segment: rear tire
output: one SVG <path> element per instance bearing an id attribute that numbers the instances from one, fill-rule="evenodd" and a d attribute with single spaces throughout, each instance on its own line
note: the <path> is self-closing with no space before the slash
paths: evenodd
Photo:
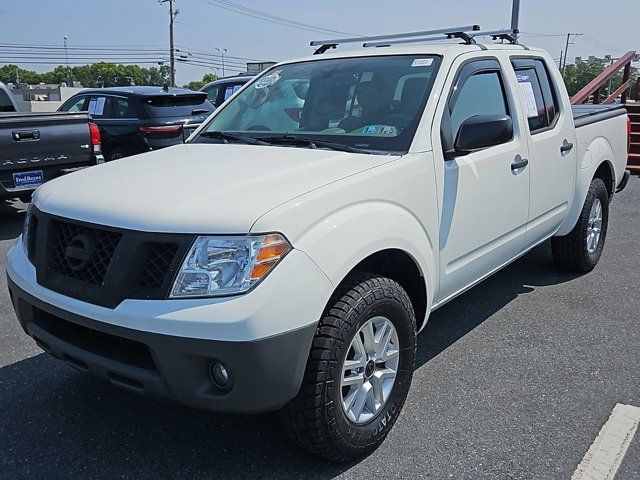
<path id="1" fill-rule="evenodd" d="M 130 153 L 124 149 L 119 147 L 114 149 L 109 153 L 109 154 L 106 161 L 108 162 L 112 161 L 129 156 L 130 156 Z"/>
<path id="2" fill-rule="evenodd" d="M 553 257 L 557 265 L 570 270 L 585 273 L 592 271 L 597 264 L 602 254 L 606 238 L 609 214 L 609 194 L 602 179 L 597 178 L 592 181 L 579 218 L 573 230 L 567 236 L 554 237 L 551 242 Z"/>
<path id="3" fill-rule="evenodd" d="M 281 410 L 280 415 L 285 430 L 300 446 L 317 455 L 336 461 L 348 461 L 368 455 L 382 443 L 399 415 L 408 393 L 412 379 L 416 350 L 416 323 L 414 311 L 408 295 L 399 284 L 387 278 L 368 273 L 358 273 L 347 279 L 334 295 L 318 325 L 309 356 L 301 388 L 296 398 Z"/>

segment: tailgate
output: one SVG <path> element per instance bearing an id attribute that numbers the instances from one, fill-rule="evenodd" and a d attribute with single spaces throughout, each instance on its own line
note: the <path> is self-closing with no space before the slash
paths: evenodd
<path id="1" fill-rule="evenodd" d="M 86 114 L 51 113 L 53 114 L 13 114 L 0 116 L 0 172 L 7 171 L 38 169 L 52 166 L 91 162 L 93 157 L 89 126 L 90 116 Z"/>

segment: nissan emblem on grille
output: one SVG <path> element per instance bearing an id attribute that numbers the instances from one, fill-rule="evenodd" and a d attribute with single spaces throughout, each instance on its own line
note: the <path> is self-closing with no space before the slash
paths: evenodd
<path id="1" fill-rule="evenodd" d="M 93 253 L 93 249 L 90 241 L 87 236 L 81 234 L 74 237 L 67 246 L 66 251 L 66 260 L 69 267 L 73 272 L 78 272 L 86 268 L 91 260 Z"/>

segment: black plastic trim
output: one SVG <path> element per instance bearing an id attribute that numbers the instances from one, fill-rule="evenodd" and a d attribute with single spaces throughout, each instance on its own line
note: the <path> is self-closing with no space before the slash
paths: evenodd
<path id="1" fill-rule="evenodd" d="M 161 398 L 199 409 L 231 413 L 257 413 L 277 410 L 294 398 L 300 387 L 317 324 L 313 324 L 277 335 L 253 341 L 225 341 L 188 338 L 142 331 L 109 324 L 71 313 L 46 303 L 23 290 L 7 275 L 7 282 L 18 320 L 26 333 L 35 339 L 38 345 L 48 353 L 82 371 L 89 372 L 121 388 L 147 396 Z M 68 323 L 70 329 L 79 328 L 94 332 L 97 340 L 84 343 L 76 338 L 72 341 L 33 318 L 44 313 L 63 324 Z M 102 336 L 123 340 L 123 345 L 132 344 L 141 345 L 149 351 L 152 365 L 145 361 L 130 361 L 131 355 L 118 353 L 111 339 L 105 344 L 97 343 Z M 229 388 L 219 389 L 210 378 L 210 365 L 220 360 L 229 370 L 232 383 Z"/>
<path id="2" fill-rule="evenodd" d="M 611 109 L 597 109 L 597 104 L 594 109 L 594 110 L 576 114 L 574 110 L 574 118 L 575 128 L 579 128 L 619 116 L 626 115 L 627 113 L 626 109 L 621 105 L 611 106 Z"/>

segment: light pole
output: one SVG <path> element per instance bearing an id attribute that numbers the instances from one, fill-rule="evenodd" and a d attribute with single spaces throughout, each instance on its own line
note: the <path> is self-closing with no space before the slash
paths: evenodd
<path id="1" fill-rule="evenodd" d="M 222 64 L 222 70 L 223 78 L 226 76 L 225 71 L 224 56 L 227 52 L 227 50 L 226 48 L 222 49 L 218 48 L 215 48 L 216 52 L 217 50 L 221 56 Z"/>
<path id="2" fill-rule="evenodd" d="M 64 43 L 65 57 L 65 63 L 68 69 L 69 66 L 68 53 L 67 47 L 68 37 L 68 36 L 65 35 L 63 38 Z"/>

